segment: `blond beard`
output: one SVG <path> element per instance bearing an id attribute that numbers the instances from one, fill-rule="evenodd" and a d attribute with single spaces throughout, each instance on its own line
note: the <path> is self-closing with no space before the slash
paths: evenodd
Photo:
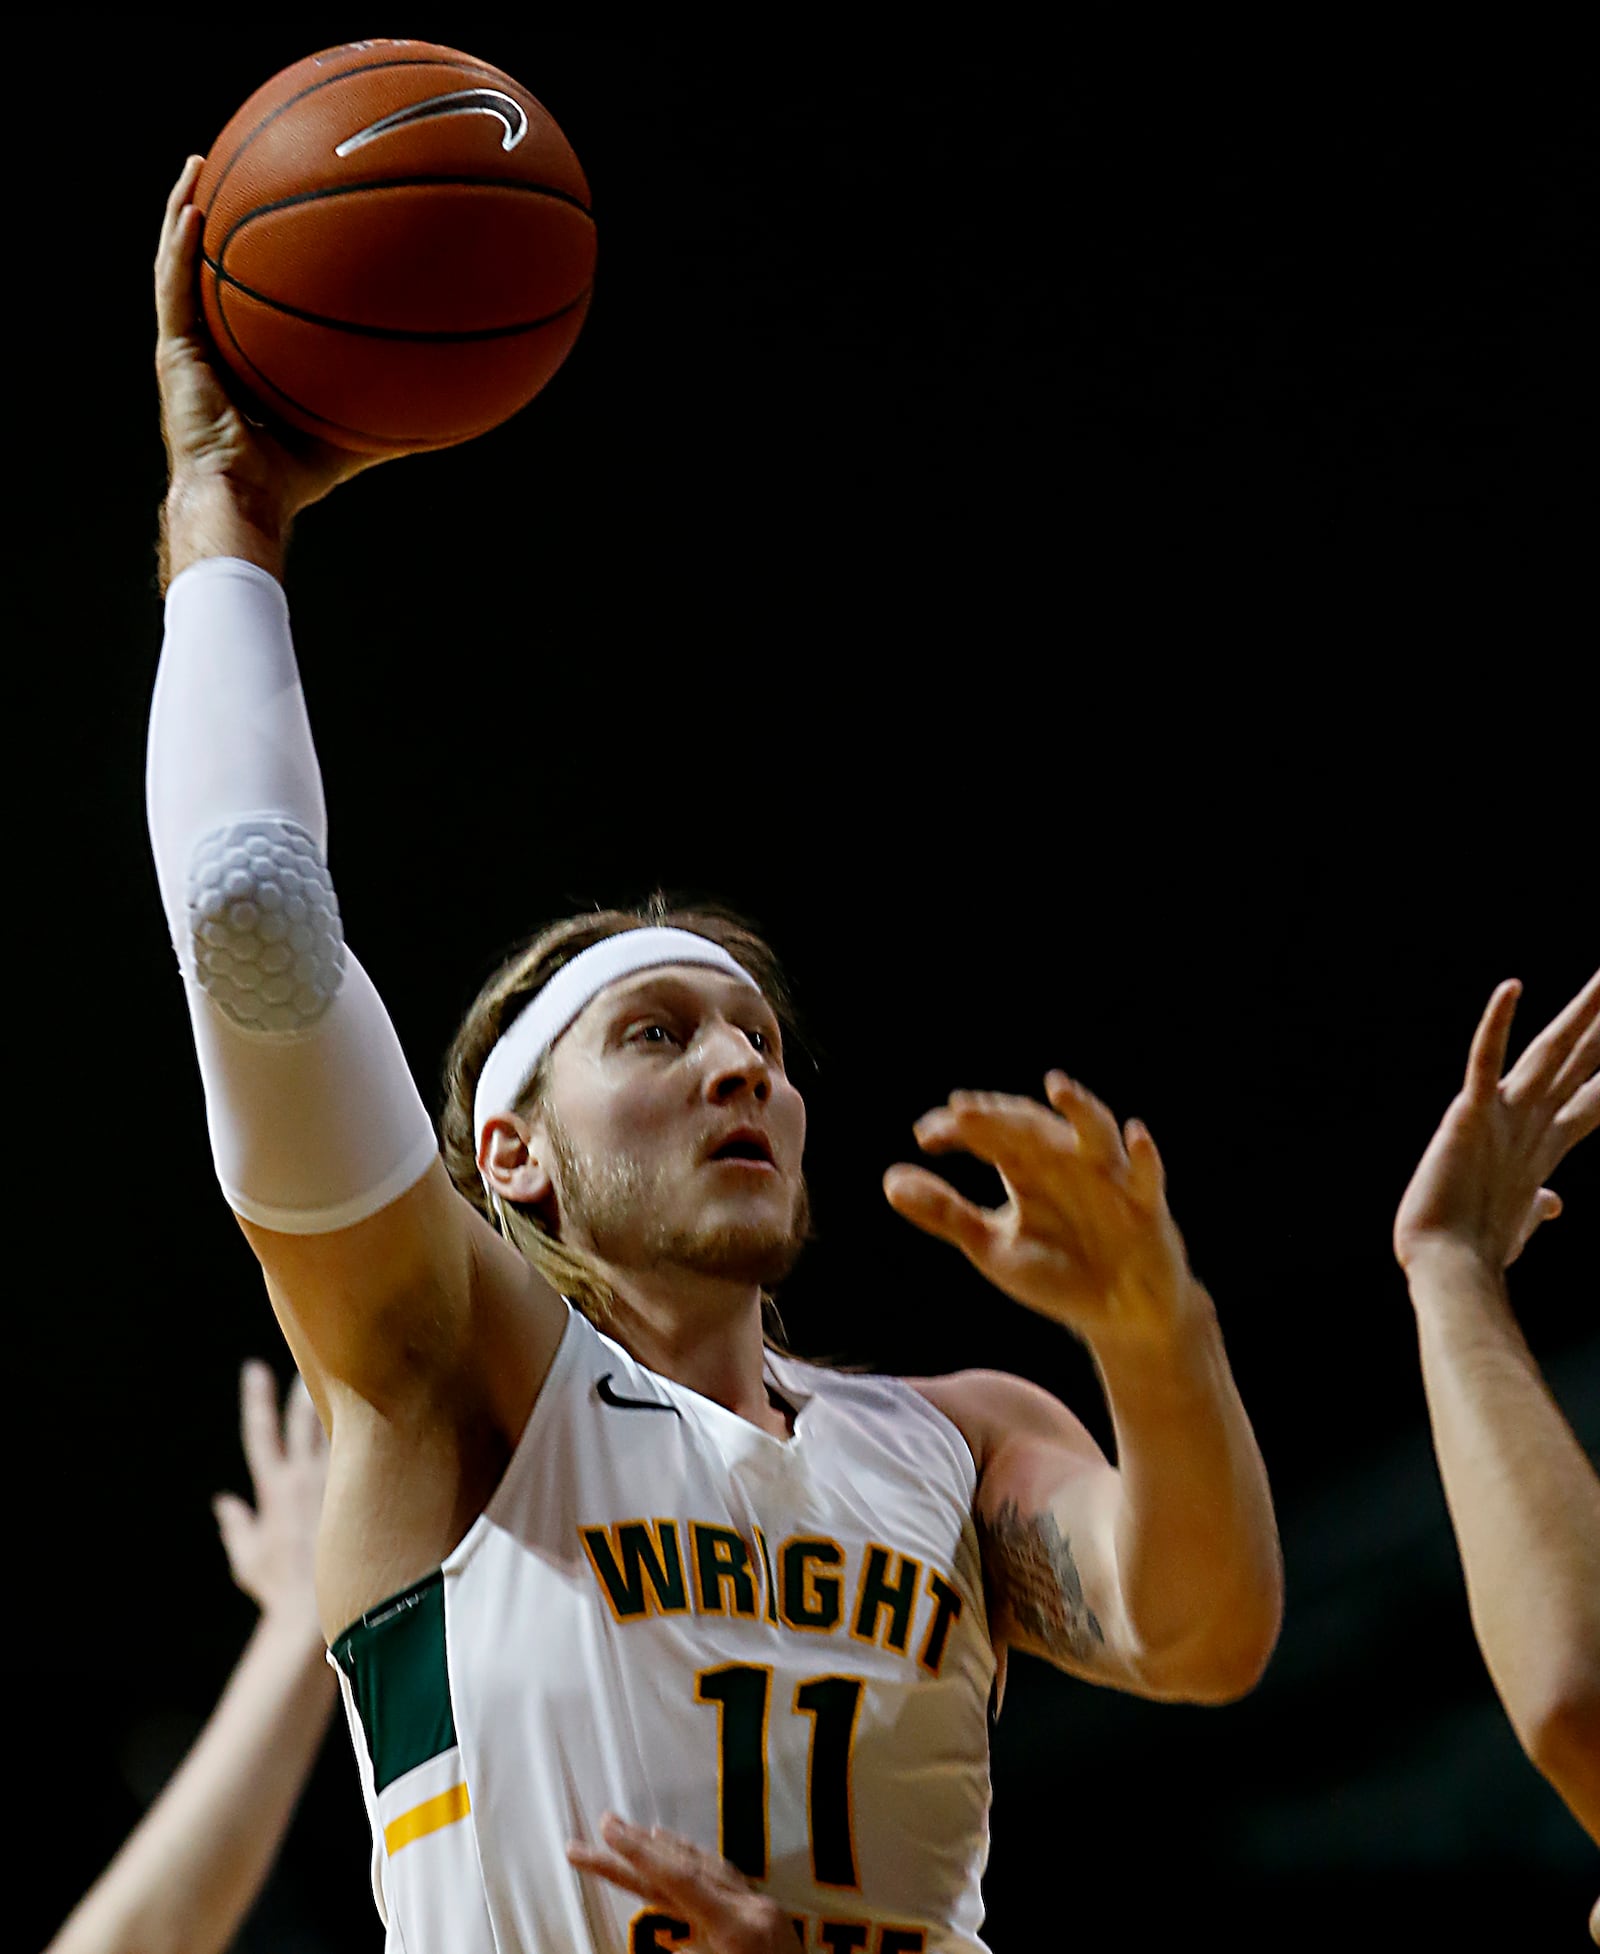
<path id="1" fill-rule="evenodd" d="M 677 1226 L 651 1215 L 651 1183 L 640 1162 L 632 1154 L 610 1154 L 600 1158 L 579 1153 L 551 1107 L 543 1109 L 561 1221 L 560 1234 L 569 1240 L 575 1228 L 585 1234 L 594 1254 L 615 1268 L 671 1266 L 699 1275 L 771 1289 L 791 1272 L 810 1234 L 809 1196 L 802 1177 L 786 1226 L 764 1222 L 698 1227 Z"/>

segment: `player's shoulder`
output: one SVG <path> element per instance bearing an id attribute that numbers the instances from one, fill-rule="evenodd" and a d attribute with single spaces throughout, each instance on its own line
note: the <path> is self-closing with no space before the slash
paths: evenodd
<path id="1" fill-rule="evenodd" d="M 1048 1390 L 1015 1374 L 991 1369 L 969 1369 L 931 1377 L 907 1377 L 901 1382 L 943 1414 L 961 1432 L 981 1472 L 1004 1445 L 1021 1440 L 1036 1440 L 1099 1456 L 1099 1448 L 1080 1418 Z"/>

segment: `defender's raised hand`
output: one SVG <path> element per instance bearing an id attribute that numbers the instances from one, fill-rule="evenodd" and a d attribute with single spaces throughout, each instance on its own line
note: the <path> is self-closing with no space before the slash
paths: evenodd
<path id="1" fill-rule="evenodd" d="M 1436 1247 L 1468 1252 L 1497 1273 L 1515 1260 L 1538 1225 L 1560 1213 L 1561 1200 L 1544 1182 L 1567 1153 L 1600 1123 L 1600 976 L 1598 972 L 1502 1077 L 1511 1026 L 1522 986 L 1514 980 L 1498 985 L 1474 1034 L 1462 1090 L 1451 1103 L 1405 1191 L 1394 1222 L 1393 1249 L 1402 1268 Z"/>
<path id="2" fill-rule="evenodd" d="M 254 1507 L 232 1494 L 220 1494 L 212 1505 L 234 1581 L 270 1618 L 303 1626 L 309 1638 L 320 1641 L 314 1586 L 314 1551 L 327 1473 L 327 1442 L 306 1387 L 297 1377 L 286 1392 L 280 1421 L 275 1380 L 267 1364 L 254 1359 L 244 1365 L 241 1378 L 241 1435 L 255 1499 Z"/>
<path id="3" fill-rule="evenodd" d="M 283 540 L 295 514 L 380 458 L 345 451 L 255 419 L 236 402 L 214 365 L 198 299 L 197 269 L 203 218 L 191 199 L 204 159 L 191 155 L 168 196 L 155 262 L 156 364 L 169 473 L 168 522 L 191 526 L 201 516 L 218 521 L 210 502 L 224 497 L 233 528 L 242 523 L 260 541 L 251 549 L 230 534 L 221 538 L 225 553 L 243 553 L 277 574 Z M 196 555 L 219 552 L 185 536 L 173 539 L 172 575 Z"/>
<path id="4" fill-rule="evenodd" d="M 759 1893 L 725 1860 L 658 1826 L 647 1831 L 608 1813 L 602 1820 L 603 1845 L 575 1841 L 566 1848 L 570 1863 L 646 1900 L 690 1926 L 691 1946 L 708 1954 L 792 1954 L 803 1945 L 794 1922 L 774 1901 Z"/>
<path id="5" fill-rule="evenodd" d="M 925 1153 L 968 1152 L 996 1168 L 1007 1198 L 998 1208 L 979 1207 L 926 1168 L 901 1163 L 888 1169 L 883 1185 L 891 1206 L 916 1226 L 957 1246 L 988 1279 L 1016 1300 L 1091 1339 L 1107 1334 L 1160 1337 L 1182 1310 L 1192 1284 L 1183 1243 L 1167 1209 L 1162 1163 L 1147 1129 L 1134 1119 L 1121 1129 L 1102 1103 L 1061 1071 L 1051 1071 L 1044 1082 L 1049 1105 L 1009 1094 L 961 1091 L 919 1119 L 913 1131 Z"/>

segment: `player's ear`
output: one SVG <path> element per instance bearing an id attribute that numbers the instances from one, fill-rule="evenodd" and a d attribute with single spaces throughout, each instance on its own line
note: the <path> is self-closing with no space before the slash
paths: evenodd
<path id="1" fill-rule="evenodd" d="M 542 1138 L 526 1121 L 508 1113 L 487 1121 L 479 1142 L 478 1165 L 488 1184 L 504 1200 L 521 1204 L 543 1204 L 553 1200 L 553 1181 L 539 1154 L 543 1153 Z"/>

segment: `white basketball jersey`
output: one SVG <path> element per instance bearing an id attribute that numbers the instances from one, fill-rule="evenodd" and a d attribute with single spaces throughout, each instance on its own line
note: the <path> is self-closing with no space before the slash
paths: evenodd
<path id="1" fill-rule="evenodd" d="M 813 1954 L 982 1954 L 980 1881 L 988 1850 L 988 1705 L 995 1673 L 972 1510 L 976 1469 L 957 1428 L 902 1381 L 829 1372 L 768 1354 L 768 1377 L 797 1411 L 793 1438 L 783 1441 L 641 1365 L 574 1311 L 503 1483 L 440 1571 L 357 1622 L 334 1646 L 374 1831 L 376 1895 L 396 1954 L 623 1954 L 691 1946 L 685 1923 L 568 1864 L 566 1842 L 597 1837 L 603 1812 L 670 1829 L 724 1854 L 795 1917 Z"/>

